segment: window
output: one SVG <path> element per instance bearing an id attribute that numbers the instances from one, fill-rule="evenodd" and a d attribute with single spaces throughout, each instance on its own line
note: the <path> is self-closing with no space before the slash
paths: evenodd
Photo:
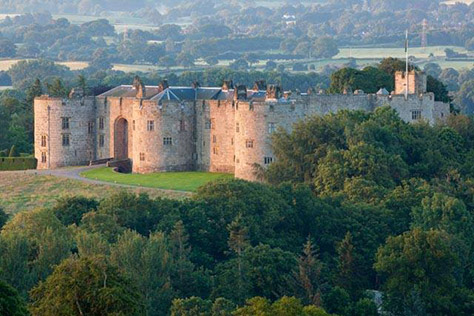
<path id="1" fill-rule="evenodd" d="M 210 122 L 209 120 L 205 122 L 205 129 L 211 129 L 211 120 Z"/>
<path id="2" fill-rule="evenodd" d="M 168 146 L 172 145 L 172 138 L 170 137 L 164 137 L 163 140 L 163 145 L 167 145 Z"/>
<path id="3" fill-rule="evenodd" d="M 185 120 L 180 120 L 179 123 L 179 128 L 180 132 L 184 132 L 186 129 L 186 127 Z"/>
<path id="4" fill-rule="evenodd" d="M 412 115 L 412 120 L 420 120 L 422 118 L 421 111 L 422 110 L 413 110 L 411 111 Z"/>
<path id="5" fill-rule="evenodd" d="M 275 132 L 276 128 L 276 124 L 274 123 L 268 123 L 268 133 L 271 134 Z"/>
<path id="6" fill-rule="evenodd" d="M 102 130 L 103 130 L 105 125 L 104 123 L 104 119 L 105 118 L 101 117 L 99 119 L 99 129 Z"/>
<path id="7" fill-rule="evenodd" d="M 219 151 L 218 147 L 213 147 L 213 153 L 214 155 L 218 155 Z"/>
<path id="8" fill-rule="evenodd" d="M 62 146 L 66 146 L 65 147 L 70 145 L 70 135 L 68 134 L 62 134 Z"/>
<path id="9" fill-rule="evenodd" d="M 69 129 L 69 118 L 67 117 L 62 117 L 62 129 L 65 130 Z"/>
<path id="10" fill-rule="evenodd" d="M 231 138 L 231 145 L 234 145 L 234 138 Z"/>
<path id="11" fill-rule="evenodd" d="M 273 161 L 273 157 L 264 157 L 264 164 L 267 165 L 272 163 Z"/>
<path id="12" fill-rule="evenodd" d="M 217 139 L 216 135 L 213 135 L 213 143 L 217 143 Z"/>
<path id="13" fill-rule="evenodd" d="M 239 133 L 240 131 L 240 124 L 238 123 L 236 123 L 236 132 Z"/>
<path id="14" fill-rule="evenodd" d="M 147 131 L 153 131 L 154 129 L 154 121 L 152 120 L 148 120 L 147 123 Z"/>
<path id="15" fill-rule="evenodd" d="M 94 122 L 88 122 L 88 134 L 93 134 L 94 126 Z"/>
<path id="16" fill-rule="evenodd" d="M 41 147 L 46 147 L 47 143 L 47 137 L 48 136 L 44 135 L 42 136 L 41 137 Z"/>
<path id="17" fill-rule="evenodd" d="M 246 140 L 246 148 L 253 148 L 254 146 L 254 141 L 252 140 Z"/>
<path id="18" fill-rule="evenodd" d="M 140 161 L 145 161 L 145 153 L 140 153 Z"/>
<path id="19" fill-rule="evenodd" d="M 213 117 L 211 120 L 211 129 L 215 129 L 215 124 L 216 126 L 215 121 L 215 120 Z"/>
<path id="20" fill-rule="evenodd" d="M 136 128 L 136 124 L 134 119 L 132 122 L 132 128 L 134 132 Z"/>
<path id="21" fill-rule="evenodd" d="M 42 163 L 46 163 L 47 161 L 47 157 L 46 152 L 42 152 L 41 155 L 41 161 Z"/>
<path id="22" fill-rule="evenodd" d="M 100 136 L 99 134 L 99 147 L 104 147 L 105 143 L 105 135 L 101 134 Z"/>

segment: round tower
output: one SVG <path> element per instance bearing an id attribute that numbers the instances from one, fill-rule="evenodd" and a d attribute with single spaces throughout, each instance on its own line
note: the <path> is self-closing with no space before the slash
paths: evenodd
<path id="1" fill-rule="evenodd" d="M 95 137 L 94 128 L 94 98 L 83 98 L 65 99 L 42 96 L 35 99 L 34 104 L 34 124 L 35 156 L 38 160 L 38 169 L 53 169 L 67 166 L 84 165 L 95 158 L 94 147 Z"/>

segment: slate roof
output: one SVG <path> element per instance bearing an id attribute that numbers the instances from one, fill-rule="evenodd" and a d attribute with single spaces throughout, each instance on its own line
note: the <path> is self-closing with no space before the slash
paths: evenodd
<path id="1" fill-rule="evenodd" d="M 375 94 L 379 95 L 383 95 L 386 96 L 391 94 L 384 88 L 382 88 Z"/>
<path id="2" fill-rule="evenodd" d="M 145 93 L 146 91 L 145 99 L 156 101 L 179 101 L 212 100 L 231 100 L 234 95 L 234 89 L 226 90 L 222 90 L 222 88 L 214 87 L 201 87 L 197 88 L 187 87 L 170 87 L 160 92 L 158 86 L 145 86 Z M 102 94 L 98 97 L 122 97 L 126 98 L 129 97 L 133 98 L 136 94 L 136 91 L 134 87 L 130 85 L 121 85 Z M 249 100 L 265 99 L 266 91 L 261 91 L 247 90 L 247 95 Z"/>

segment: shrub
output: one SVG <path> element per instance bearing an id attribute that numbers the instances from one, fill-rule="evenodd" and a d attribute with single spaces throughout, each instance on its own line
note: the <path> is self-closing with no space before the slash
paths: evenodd
<path id="1" fill-rule="evenodd" d="M 5 158 L 0 158 L 0 171 L 15 170 L 19 170 L 36 169 L 37 163 L 37 162 L 36 158 L 28 158 L 20 157 L 22 158 L 17 157 L 11 158 L 12 157 L 7 157 Z"/>

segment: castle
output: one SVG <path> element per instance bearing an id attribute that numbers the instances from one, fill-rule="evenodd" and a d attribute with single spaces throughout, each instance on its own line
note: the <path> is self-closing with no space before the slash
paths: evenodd
<path id="1" fill-rule="evenodd" d="M 256 180 L 256 166 L 265 167 L 274 161 L 271 143 L 271 135 L 279 127 L 290 129 L 293 124 L 311 115 L 322 115 L 343 109 L 372 111 L 378 107 L 387 105 L 395 109 L 403 120 L 409 122 L 425 120 L 433 124 L 449 115 L 449 105 L 435 101 L 434 93 L 426 93 L 426 75 L 413 71 L 408 73 L 408 81 L 404 72 L 395 73 L 395 91 L 391 93 L 384 89 L 374 94 L 366 94 L 362 91 L 347 92 L 337 95 L 314 93 L 291 94 L 283 91 L 280 86 L 258 82 L 250 89 L 243 85 L 235 85 L 230 81 L 225 81 L 222 87 L 201 87 L 196 83 L 191 87 L 170 87 L 165 80 L 157 86 L 145 86 L 137 77 L 132 85 L 122 85 L 95 97 L 88 97 L 79 89 L 73 90 L 67 99 L 44 96 L 36 98 L 34 104 L 35 138 L 35 155 L 38 160 L 38 169 L 50 169 L 68 166 L 86 165 L 93 161 L 110 159 L 130 161 L 134 173 L 199 170 L 214 172 L 233 173 L 237 178 Z"/>

